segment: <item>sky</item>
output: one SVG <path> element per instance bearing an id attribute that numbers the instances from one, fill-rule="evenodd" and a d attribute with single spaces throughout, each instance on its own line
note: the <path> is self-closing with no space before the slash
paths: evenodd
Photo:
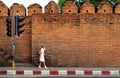
<path id="1" fill-rule="evenodd" d="M 40 4 L 44 9 L 44 5 L 45 7 L 51 0 L 0 0 L 1 1 L 5 3 L 8 8 L 10 8 L 10 5 L 11 7 L 13 3 L 17 3 L 22 4 L 27 8 L 30 4 L 36 3 Z M 52 0 L 54 1 L 57 3 L 58 3 L 58 0 Z"/>

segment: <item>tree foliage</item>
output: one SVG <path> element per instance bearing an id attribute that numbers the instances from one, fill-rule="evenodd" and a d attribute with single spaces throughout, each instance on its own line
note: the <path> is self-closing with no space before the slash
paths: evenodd
<path id="1" fill-rule="evenodd" d="M 61 9 L 62 7 L 66 2 L 68 0 L 59 0 L 58 3 L 58 4 L 60 7 Z"/>
<path id="2" fill-rule="evenodd" d="M 80 7 L 81 4 L 82 6 L 82 2 L 83 4 L 85 0 L 73 0 L 78 7 Z M 90 0 L 90 2 L 96 6 L 98 6 L 100 2 L 104 1 L 102 0 Z M 58 4 L 60 7 L 61 9 L 62 7 L 66 2 L 68 0 L 59 0 L 58 3 Z M 114 7 L 118 2 L 119 4 L 120 0 L 108 0 Z"/>

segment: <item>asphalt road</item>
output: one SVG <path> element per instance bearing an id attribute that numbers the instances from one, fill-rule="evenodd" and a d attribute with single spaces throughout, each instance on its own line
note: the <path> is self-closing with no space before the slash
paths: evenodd
<path id="1" fill-rule="evenodd" d="M 86 77 L 74 76 L 55 76 L 49 77 L 51 76 L 47 77 L 34 77 L 37 78 L 120 78 L 120 77 Z"/>
<path id="2" fill-rule="evenodd" d="M 113 77 L 107 76 L 100 76 L 102 77 L 94 76 L 88 76 L 84 77 L 78 76 L 39 76 L 33 77 L 35 76 L 31 77 L 27 77 L 23 76 L 25 77 L 21 76 L 15 76 L 13 77 L 4 76 L 0 77 L 1 78 L 120 78 L 120 76 L 111 76 Z"/>

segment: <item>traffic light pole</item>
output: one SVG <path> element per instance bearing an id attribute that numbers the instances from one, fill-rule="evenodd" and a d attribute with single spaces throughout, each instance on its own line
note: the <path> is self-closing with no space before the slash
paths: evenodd
<path id="1" fill-rule="evenodd" d="M 21 34 L 25 31 L 21 29 L 24 25 L 22 22 L 24 19 L 24 17 L 20 17 L 19 15 L 14 16 L 13 10 L 12 13 L 12 20 L 11 18 L 7 18 L 6 21 L 7 31 L 6 35 L 7 33 L 7 36 L 11 37 L 11 39 L 12 45 L 11 43 L 12 47 L 11 46 L 12 50 L 12 54 L 11 52 L 12 60 L 12 68 L 14 71 L 15 67 L 15 53 L 14 55 L 15 49 L 15 35 L 18 37 L 20 37 L 20 33 Z"/>
<path id="2" fill-rule="evenodd" d="M 15 48 L 15 22 L 14 13 L 12 11 L 12 24 L 11 28 L 12 40 L 12 68 L 14 71 L 15 67 L 15 58 L 14 54 Z"/>

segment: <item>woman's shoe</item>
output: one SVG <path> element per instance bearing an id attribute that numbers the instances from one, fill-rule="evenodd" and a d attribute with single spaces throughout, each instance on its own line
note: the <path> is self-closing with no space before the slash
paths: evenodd
<path id="1" fill-rule="evenodd" d="M 45 65 L 45 69 L 49 69 L 46 67 Z"/>
<path id="2" fill-rule="evenodd" d="M 40 65 L 39 67 L 41 69 L 42 69 Z"/>

